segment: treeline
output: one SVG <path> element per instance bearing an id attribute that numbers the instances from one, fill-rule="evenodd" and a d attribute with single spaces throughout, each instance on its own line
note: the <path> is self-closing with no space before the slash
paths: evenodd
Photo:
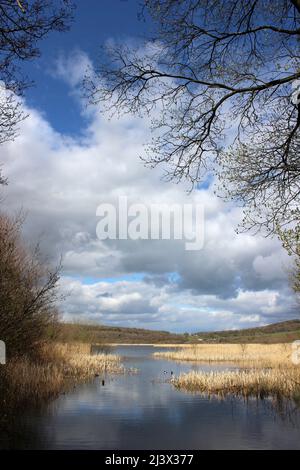
<path id="1" fill-rule="evenodd" d="M 147 343 L 167 343 L 172 344 L 179 343 L 183 343 L 187 341 L 187 337 L 181 334 L 170 333 L 166 331 L 149 330 L 138 328 L 115 327 L 111 326 L 87 324 L 73 323 L 60 323 L 58 328 L 56 327 L 55 331 L 56 339 L 60 342 L 64 343 L 75 342 L 100 344 L 107 343 L 128 343 L 132 344 Z M 53 334 L 52 329 L 48 328 L 49 336 L 50 338 Z"/>

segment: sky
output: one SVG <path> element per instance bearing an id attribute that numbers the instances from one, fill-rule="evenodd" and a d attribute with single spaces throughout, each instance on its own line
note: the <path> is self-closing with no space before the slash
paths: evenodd
<path id="1" fill-rule="evenodd" d="M 297 317 L 297 305 L 288 283 L 289 258 L 277 240 L 249 233 L 237 234 L 235 230 L 242 217 L 242 209 L 231 203 L 226 203 L 215 196 L 212 176 L 190 194 L 185 185 L 162 181 L 162 168 L 146 169 L 139 158 L 145 151 L 144 145 L 151 137 L 148 120 L 127 115 L 111 121 L 95 107 L 87 107 L 81 92 L 81 83 L 87 69 L 94 69 L 101 57 L 100 46 L 109 41 L 136 42 L 150 35 L 151 23 L 138 20 L 139 2 L 132 0 L 89 0 L 89 2 L 78 1 L 74 22 L 68 33 L 50 35 L 41 45 L 41 57 L 24 65 L 24 70 L 36 84 L 27 91 L 22 105 L 29 116 L 20 126 L 20 134 L 16 141 L 0 147 L 0 160 L 3 165 L 3 172 L 10 184 L 2 191 L 3 205 L 6 211 L 13 214 L 21 208 L 26 212 L 24 235 L 30 244 L 40 241 L 43 252 L 52 263 L 56 263 L 62 254 L 63 266 L 60 288 L 66 297 L 60 307 L 63 320 L 82 321 L 105 324 L 168 330 L 176 332 L 191 332 L 252 327 Z M 117 204 L 119 196 L 126 196 L 132 203 L 151 204 L 201 204 L 204 208 L 204 245 L 201 250 L 187 251 L 183 240 L 98 240 L 96 233 L 98 218 L 95 212 L 100 203 Z"/>

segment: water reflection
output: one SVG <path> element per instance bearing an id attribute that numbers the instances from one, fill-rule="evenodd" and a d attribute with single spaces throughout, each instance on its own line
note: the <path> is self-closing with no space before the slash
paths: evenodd
<path id="1" fill-rule="evenodd" d="M 93 382 L 80 386 L 39 410 L 28 410 L 11 423 L 10 432 L 1 432 L 0 443 L 1 448 L 57 449 L 229 449 L 249 449 L 300 448 L 300 430 L 298 418 L 298 410 L 292 410 L 290 405 L 281 403 L 281 408 L 276 412 L 270 400 L 259 402 L 250 399 L 247 403 L 240 399 L 217 400 L 176 390 L 169 382 L 172 370 L 175 375 L 193 368 L 205 370 L 231 368 L 226 366 L 179 364 L 169 361 L 153 359 L 151 355 L 157 348 L 137 346 L 133 347 L 117 347 L 115 352 L 122 355 L 126 366 L 140 369 L 138 374 L 109 377 L 98 376 Z M 282 419 L 283 415 L 287 416 L 285 406 L 288 406 L 292 419 Z M 105 379 L 104 387 L 101 383 Z"/>

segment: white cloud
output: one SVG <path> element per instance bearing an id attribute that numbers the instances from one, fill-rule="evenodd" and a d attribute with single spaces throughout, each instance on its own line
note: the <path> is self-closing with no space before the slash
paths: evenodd
<path id="1" fill-rule="evenodd" d="M 50 72 L 53 77 L 62 79 L 73 88 L 79 87 L 88 70 L 92 70 L 92 64 L 87 54 L 79 49 L 75 49 L 71 55 L 66 56 L 61 52 L 59 55 L 54 67 Z"/>
<path id="2" fill-rule="evenodd" d="M 287 286 L 286 264 L 288 260 L 278 241 L 247 234 L 237 235 L 234 230 L 241 217 L 241 210 L 216 198 L 211 188 L 187 194 L 183 185 L 161 182 L 162 167 L 151 170 L 144 167 L 138 157 L 144 153 L 143 145 L 149 138 L 149 127 L 147 119 L 139 120 L 127 116 L 117 121 L 109 121 L 94 112 L 90 114 L 91 121 L 82 137 L 72 139 L 54 131 L 44 117 L 35 110 L 30 108 L 30 117 L 22 125 L 20 138 L 2 148 L 2 160 L 9 185 L 4 193 L 6 210 L 13 211 L 22 206 L 28 213 L 25 230 L 28 238 L 33 241 L 42 235 L 44 250 L 56 261 L 62 252 L 64 259 L 64 276 L 61 287 L 72 292 L 63 306 L 65 318 L 86 318 L 104 322 L 185 330 L 234 328 L 284 319 L 295 316 L 294 300 Z M 127 195 L 131 202 L 181 204 L 189 202 L 205 204 L 205 248 L 198 252 L 185 251 L 183 241 L 120 240 L 100 242 L 96 237 L 96 207 L 103 202 L 116 202 L 119 195 Z M 59 58 L 57 73 L 76 89 L 90 61 L 85 54 L 78 52 L 69 59 Z M 145 273 L 145 279 L 104 283 L 103 278 L 126 277 L 135 273 Z M 92 285 L 84 283 L 84 277 L 94 278 Z M 178 274 L 171 283 L 169 272 Z"/>

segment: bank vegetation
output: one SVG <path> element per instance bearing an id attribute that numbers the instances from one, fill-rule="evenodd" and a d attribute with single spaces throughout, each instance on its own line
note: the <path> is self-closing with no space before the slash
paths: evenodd
<path id="1" fill-rule="evenodd" d="M 91 344 L 73 343 L 59 344 L 59 313 L 57 307 L 62 299 L 59 293 L 58 284 L 61 266 L 51 267 L 41 255 L 38 245 L 32 247 L 26 244 L 22 236 L 23 215 L 12 218 L 4 214 L 0 214 L 0 338 L 6 345 L 6 363 L 0 365 L 0 400 L 2 412 L 6 413 L 10 409 L 28 402 L 33 403 L 56 396 L 79 380 L 86 380 L 96 375 L 123 372 L 123 368 L 118 357 L 103 350 L 102 354 L 91 354 Z"/>
<path id="2" fill-rule="evenodd" d="M 274 344 L 270 345 L 264 344 L 204 344 L 170 351 L 158 352 L 154 354 L 156 357 L 179 361 L 188 361 L 194 364 L 210 364 L 214 365 L 222 364 L 222 369 L 228 365 L 227 369 L 206 372 L 201 370 L 188 372 L 172 379 L 173 385 L 177 388 L 196 393 L 201 393 L 212 395 L 224 396 L 229 394 L 247 397 L 253 396 L 259 398 L 271 397 L 300 399 L 300 365 L 296 364 L 297 352 L 293 344 Z M 232 370 L 233 365 L 237 368 Z"/>

